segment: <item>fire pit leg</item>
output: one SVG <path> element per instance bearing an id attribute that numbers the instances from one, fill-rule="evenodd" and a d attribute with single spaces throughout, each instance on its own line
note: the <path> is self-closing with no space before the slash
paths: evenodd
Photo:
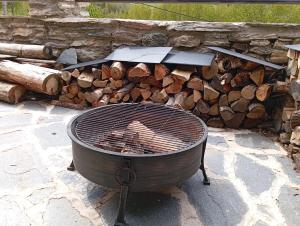
<path id="1" fill-rule="evenodd" d="M 203 148 L 201 162 L 200 168 L 202 172 L 204 178 L 203 180 L 203 184 L 206 185 L 210 185 L 210 181 L 206 173 L 206 171 L 204 165 L 204 158 L 206 147 L 207 139 L 206 139 L 203 144 Z"/>
<path id="2" fill-rule="evenodd" d="M 75 171 L 75 167 L 73 161 L 72 161 L 70 165 L 71 166 L 68 166 L 67 170 L 70 171 Z"/>
<path id="3" fill-rule="evenodd" d="M 117 215 L 116 224 L 115 222 L 114 226 L 126 226 L 129 224 L 126 224 L 125 219 L 125 210 L 126 206 L 127 198 L 129 191 L 129 187 L 125 185 L 122 185 L 121 188 L 121 190 L 119 204 L 118 217 Z"/>

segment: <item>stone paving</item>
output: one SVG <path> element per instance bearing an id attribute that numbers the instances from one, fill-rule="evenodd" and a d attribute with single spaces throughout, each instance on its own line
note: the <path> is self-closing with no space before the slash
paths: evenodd
<path id="1" fill-rule="evenodd" d="M 277 225 L 300 225 L 300 174 L 294 171 L 292 161 L 287 158 L 284 150 L 275 142 L 256 133 L 246 130 L 242 131 L 215 129 L 210 129 L 207 149 L 206 164 L 211 181 L 211 186 L 205 186 L 201 183 L 203 175 L 199 172 L 179 187 L 174 187 L 156 192 L 130 194 L 127 211 L 127 221 L 132 226 L 186 226 L 205 225 L 209 226 L 238 225 L 252 226 Z M 66 125 L 71 118 L 80 112 L 52 106 L 42 102 L 26 102 L 15 107 L 0 102 L 0 226 L 27 226 L 31 225 L 66 226 L 112 225 L 114 221 L 118 202 L 118 191 L 105 188 L 92 183 L 83 178 L 76 172 L 70 172 L 66 170 L 72 158 L 71 151 L 71 143 L 66 133 Z"/>

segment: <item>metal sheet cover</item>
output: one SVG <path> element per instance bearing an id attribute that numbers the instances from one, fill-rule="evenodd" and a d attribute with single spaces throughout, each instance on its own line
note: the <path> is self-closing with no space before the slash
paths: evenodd
<path id="1" fill-rule="evenodd" d="M 194 52 L 176 51 L 171 51 L 163 61 L 163 63 L 176 64 L 190 65 L 199 66 L 210 66 L 213 60 L 215 55 L 210 53 L 200 53 Z"/>
<path id="2" fill-rule="evenodd" d="M 66 71 L 82 67 L 97 65 L 108 62 L 110 60 L 104 59 L 99 59 L 95 60 L 86 62 L 84 62 L 78 64 L 72 65 L 63 69 Z"/>
<path id="3" fill-rule="evenodd" d="M 300 44 L 297 44 L 293 45 L 285 45 L 285 47 L 293 50 L 300 51 Z"/>
<path id="4" fill-rule="evenodd" d="M 218 47 L 208 47 L 209 49 L 229 55 L 242 59 L 254 62 L 258 64 L 259 64 L 279 70 L 284 69 L 282 66 L 267 62 L 268 61 L 261 60 L 254 57 L 238 53 L 233 51 Z"/>
<path id="5" fill-rule="evenodd" d="M 172 49 L 172 47 L 121 47 L 117 49 L 107 57 L 104 59 L 115 61 L 135 62 L 138 63 L 161 63 L 163 60 Z"/>

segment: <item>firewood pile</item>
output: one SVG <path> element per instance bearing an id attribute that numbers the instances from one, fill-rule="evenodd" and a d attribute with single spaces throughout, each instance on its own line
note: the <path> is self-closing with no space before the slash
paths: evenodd
<path id="1" fill-rule="evenodd" d="M 61 71 L 49 68 L 54 66 L 55 62 L 54 60 L 49 60 L 52 56 L 52 51 L 50 47 L 39 45 L 30 45 L 16 44 L 0 43 L 0 100 L 10 103 L 18 103 L 24 99 L 26 91 L 30 91 L 38 93 L 42 93 L 47 95 L 54 96 L 60 93 L 62 84 L 61 75 Z"/>
<path id="2" fill-rule="evenodd" d="M 81 109 L 87 106 L 97 107 L 109 104 L 114 104 L 124 102 L 151 102 L 169 105 L 191 111 L 206 121 L 209 126 L 237 128 L 241 127 L 252 128 L 264 120 L 269 118 L 266 108 L 265 103 L 271 96 L 275 92 L 280 92 L 284 89 L 285 83 L 281 83 L 277 81 L 277 73 L 273 70 L 249 61 L 244 61 L 237 58 L 225 55 L 219 54 L 211 66 L 205 66 L 201 67 L 177 65 L 113 62 L 110 64 L 103 64 L 97 68 L 82 68 L 63 72 L 62 77 L 64 84 L 59 100 L 54 103 L 63 106 Z"/>
<path id="3" fill-rule="evenodd" d="M 287 70 L 288 79 L 290 84 L 290 95 L 287 99 L 284 107 L 282 111 L 282 127 L 280 135 L 280 141 L 288 147 L 287 149 L 289 154 L 293 159 L 296 165 L 296 169 L 300 169 L 300 104 L 299 106 L 300 100 L 300 51 L 295 50 L 294 47 L 299 48 L 300 46 L 295 45 L 290 48 L 287 55 L 288 55 L 289 61 L 288 65 Z"/>

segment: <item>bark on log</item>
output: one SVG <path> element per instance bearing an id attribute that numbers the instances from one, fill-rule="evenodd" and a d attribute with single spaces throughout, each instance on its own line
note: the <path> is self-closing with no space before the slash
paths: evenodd
<path id="1" fill-rule="evenodd" d="M 111 78 L 110 67 L 106 64 L 102 64 L 101 69 L 102 73 L 101 78 L 102 80 L 106 80 L 110 78 Z"/>
<path id="2" fill-rule="evenodd" d="M 264 105 L 263 105 L 259 103 L 252 103 L 249 107 L 249 113 L 247 114 L 247 118 L 254 119 L 259 119 L 263 117 L 265 113 L 265 109 Z"/>
<path id="3" fill-rule="evenodd" d="M 269 98 L 272 92 L 272 86 L 268 84 L 264 84 L 260 86 L 259 86 L 256 92 L 256 97 L 258 100 L 263 102 Z"/>
<path id="4" fill-rule="evenodd" d="M 98 100 L 97 106 L 99 107 L 104 106 L 108 104 L 110 99 L 110 95 L 106 94 L 105 93 L 99 101 Z"/>
<path id="5" fill-rule="evenodd" d="M 216 128 L 222 128 L 224 127 L 224 123 L 220 117 L 216 117 L 208 119 L 208 121 L 206 122 L 208 126 Z"/>
<path id="6" fill-rule="evenodd" d="M 26 92 L 26 89 L 22 86 L 15 84 L 0 81 L 0 100 L 4 101 L 8 103 L 12 103 L 16 104 L 20 102 L 24 97 Z"/>
<path id="7" fill-rule="evenodd" d="M 82 72 L 78 78 L 77 80 L 78 84 L 81 88 L 88 88 L 92 86 L 94 80 L 94 76 L 90 73 L 86 72 Z"/>
<path id="8" fill-rule="evenodd" d="M 141 95 L 141 89 L 140 89 L 136 87 L 134 87 L 130 92 L 131 97 L 134 102 L 136 102 Z"/>
<path id="9" fill-rule="evenodd" d="M 135 84 L 134 83 L 130 83 L 128 84 L 123 88 L 119 90 L 111 96 L 110 101 L 111 103 L 115 103 L 115 104 L 120 102 L 127 93 L 131 93 L 129 92 L 134 88 Z"/>
<path id="10" fill-rule="evenodd" d="M 100 69 L 96 68 L 92 68 L 92 73 L 94 77 L 94 79 L 101 80 L 102 76 L 102 71 Z"/>
<path id="11" fill-rule="evenodd" d="M 45 68 L 27 64 L 21 64 L 10 61 L 2 61 L 0 64 L 0 79 L 14 83 L 22 85 L 28 90 L 40 93 L 44 93 L 50 95 L 56 95 L 61 92 L 62 84 L 61 76 L 61 72 L 56 70 Z"/>
<path id="12" fill-rule="evenodd" d="M 217 75 L 218 71 L 218 66 L 216 62 L 214 62 L 210 65 L 212 66 L 203 66 L 202 69 L 202 77 L 206 80 L 210 80 L 215 76 Z"/>
<path id="13" fill-rule="evenodd" d="M 154 76 L 148 76 L 148 77 L 142 80 L 140 84 L 140 85 L 144 86 L 142 85 L 148 85 L 159 88 L 160 90 L 162 87 L 161 81 L 157 81 Z"/>
<path id="14" fill-rule="evenodd" d="M 110 73 L 111 77 L 115 80 L 120 80 L 124 78 L 126 73 L 126 68 L 124 64 L 120 62 L 115 62 L 111 65 L 110 69 Z"/>
<path id="15" fill-rule="evenodd" d="M 264 80 L 265 72 L 264 67 L 260 67 L 250 73 L 250 79 L 258 86 L 262 85 Z"/>
<path id="16" fill-rule="evenodd" d="M 163 79 L 164 77 L 170 73 L 170 70 L 163 64 L 156 64 L 155 67 L 154 75 L 156 80 L 158 80 L 158 81 Z"/>
<path id="17" fill-rule="evenodd" d="M 255 98 L 256 92 L 257 87 L 253 85 L 248 85 L 244 87 L 241 91 L 241 96 L 246 99 L 249 100 L 253 100 Z"/>
<path id="18" fill-rule="evenodd" d="M 248 72 L 241 72 L 237 74 L 231 81 L 231 86 L 234 87 L 242 87 L 247 85 L 250 84 L 250 80 L 249 77 L 250 77 Z"/>
<path id="19" fill-rule="evenodd" d="M 3 54 L 7 54 L 16 56 L 24 58 L 46 59 L 50 59 L 53 55 L 52 54 L 52 48 L 48 46 L 40 45 L 28 45 L 22 44 L 4 43 L 0 43 L 0 53 Z"/>

